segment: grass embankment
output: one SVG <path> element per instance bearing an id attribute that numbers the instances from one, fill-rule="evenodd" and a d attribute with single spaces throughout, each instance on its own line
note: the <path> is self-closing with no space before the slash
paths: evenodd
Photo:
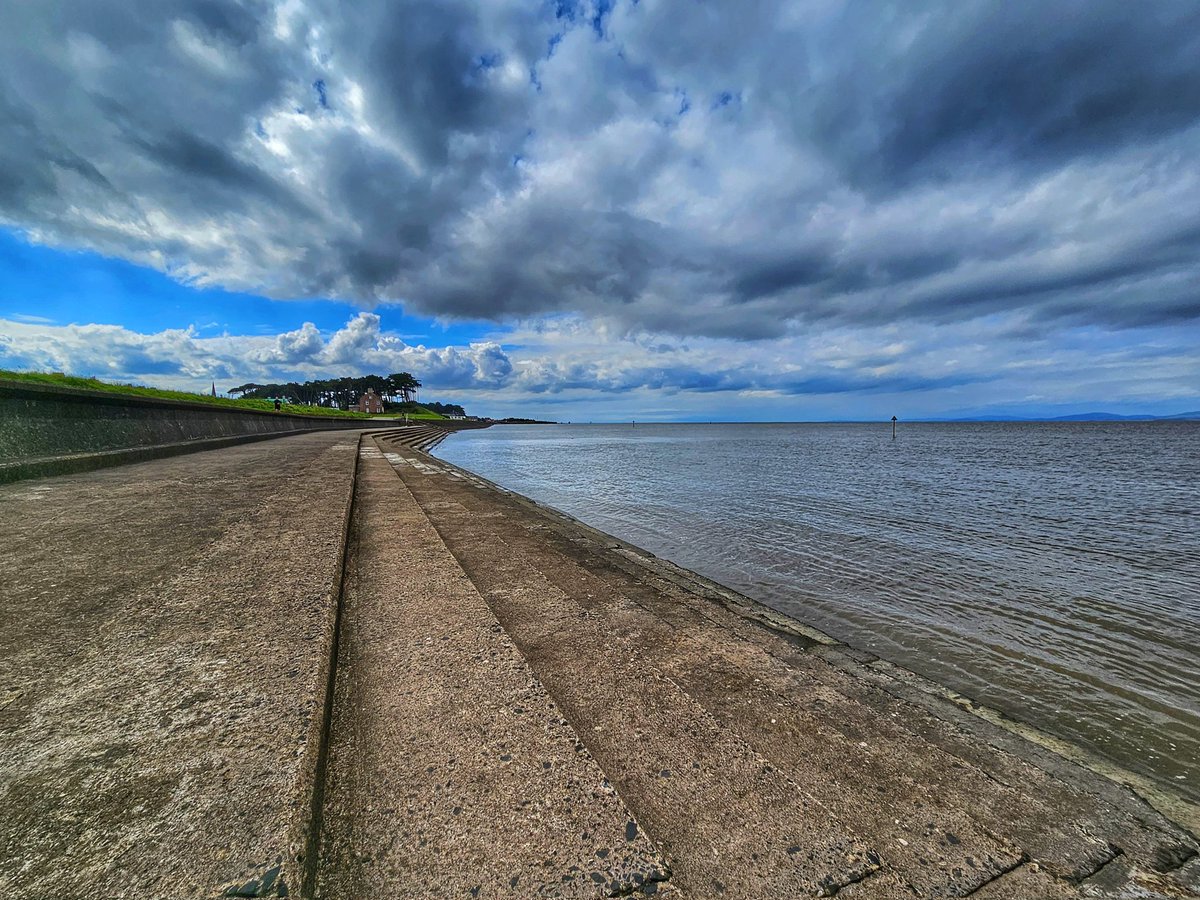
<path id="1" fill-rule="evenodd" d="M 105 391 L 110 393 L 171 400 L 181 400 L 231 408 L 270 411 L 275 411 L 272 401 L 252 399 L 236 399 L 135 385 L 104 382 L 97 379 L 72 376 L 57 373 L 17 372 L 0 369 L 0 379 L 82 389 Z M 282 410 L 290 413 L 349 418 L 369 419 L 374 417 L 364 413 L 340 410 L 327 407 L 298 404 L 285 404 Z M 419 412 L 408 412 L 410 419 L 442 420 L 443 416 L 418 406 Z M 395 410 L 384 414 L 388 417 L 396 415 Z"/>
<path id="2" fill-rule="evenodd" d="M 396 404 L 390 407 L 387 413 L 388 416 L 398 416 L 403 418 L 406 414 L 409 420 L 439 420 L 444 421 L 448 418 L 415 402 L 410 401 Z"/>

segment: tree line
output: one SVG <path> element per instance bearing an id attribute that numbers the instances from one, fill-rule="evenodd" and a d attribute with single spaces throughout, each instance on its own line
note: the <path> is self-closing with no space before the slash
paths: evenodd
<path id="1" fill-rule="evenodd" d="M 445 416 L 466 416 L 465 410 L 460 404 L 455 404 L 436 402 L 430 402 L 426 401 L 421 403 L 420 405 L 432 411 Z"/>
<path id="2" fill-rule="evenodd" d="M 412 375 L 404 372 L 386 376 L 370 375 L 359 377 L 344 377 L 303 382 L 273 383 L 268 384 L 248 383 L 229 389 L 228 393 L 247 399 L 285 399 L 293 403 L 347 409 L 370 389 L 384 399 L 385 405 L 389 402 L 411 403 L 422 383 Z M 458 404 L 424 403 L 427 408 L 445 415 L 466 415 Z"/>

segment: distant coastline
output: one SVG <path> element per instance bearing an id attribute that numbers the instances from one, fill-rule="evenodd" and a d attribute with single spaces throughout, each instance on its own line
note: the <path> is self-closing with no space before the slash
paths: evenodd
<path id="1" fill-rule="evenodd" d="M 928 417 L 898 418 L 899 425 L 930 424 L 969 424 L 973 423 L 1014 424 L 1088 424 L 1167 422 L 1200 422 L 1200 411 L 1167 415 L 1150 415 L 1146 414 L 1124 415 L 1100 412 L 1051 417 L 1031 417 L 992 415 L 961 417 Z M 744 420 L 682 419 L 678 420 L 637 420 L 636 427 L 653 427 L 673 425 L 891 425 L 886 419 L 792 420 Z M 630 427 L 633 423 L 628 419 L 578 422 L 574 421 L 556 422 L 521 419 L 493 420 L 492 424 L 544 424 L 612 426 Z"/>
<path id="2" fill-rule="evenodd" d="M 1001 415 L 943 418 L 925 418 L 909 420 L 913 422 L 1019 422 L 1042 423 L 1065 422 L 1136 422 L 1159 421 L 1200 421 L 1200 410 L 1167 415 L 1157 415 L 1139 414 L 1125 415 L 1103 412 L 1093 412 L 1053 417 L 1039 417 L 1005 416 Z"/>

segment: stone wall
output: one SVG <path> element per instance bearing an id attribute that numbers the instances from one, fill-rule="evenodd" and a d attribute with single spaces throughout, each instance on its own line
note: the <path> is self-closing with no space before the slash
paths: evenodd
<path id="1" fill-rule="evenodd" d="M 27 477 L 87 469 L 235 443 L 325 429 L 361 429 L 370 423 L 360 420 L 225 408 L 200 402 L 164 400 L 11 381 L 0 379 L 0 482 Z"/>

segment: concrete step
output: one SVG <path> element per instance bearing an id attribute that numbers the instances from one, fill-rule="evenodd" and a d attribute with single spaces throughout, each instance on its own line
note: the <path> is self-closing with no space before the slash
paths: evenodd
<path id="1" fill-rule="evenodd" d="M 464 569 L 489 602 L 629 804 L 668 854 L 676 884 L 698 896 L 717 894 L 722 884 L 739 897 L 776 896 L 782 872 L 805 890 L 842 890 L 853 896 L 954 896 L 985 890 L 1002 897 L 1005 884 L 1054 884 L 1047 896 L 1078 896 L 1081 888 L 1116 896 L 1098 879 L 1118 856 L 1135 862 L 1123 883 L 1148 885 L 1194 848 L 1195 840 L 1127 791 L 980 720 L 947 701 L 906 695 L 903 681 L 857 659 L 851 651 L 764 627 L 673 570 L 630 552 L 616 542 L 430 458 L 401 453 L 391 459 Z M 771 790 L 738 791 L 739 773 L 723 758 L 682 754 L 679 732 L 704 731 L 712 746 L 736 744 L 795 789 L 792 820 L 780 811 L 747 810 L 743 793 L 756 793 L 759 803 Z M 832 836 L 849 850 L 839 865 L 813 866 Z M 731 808 L 756 826 L 726 823 Z M 860 846 L 871 867 L 855 866 L 853 849 Z M 780 846 L 814 856 L 780 859 Z"/>
<path id="2" fill-rule="evenodd" d="M 720 606 L 696 607 L 696 584 L 678 579 L 673 568 L 631 553 L 612 553 L 603 542 L 579 542 L 577 532 L 548 520 L 554 538 L 528 531 L 523 539 L 530 553 L 560 553 L 542 568 L 567 583 L 621 582 L 621 592 L 658 617 L 661 646 L 681 645 L 677 635 L 707 624 L 707 658 L 683 642 L 673 661 L 681 680 L 717 715 L 735 716 L 741 708 L 728 709 L 727 698 L 765 694 L 761 702 L 786 714 L 774 714 L 779 726 L 752 736 L 757 746 L 791 745 L 790 731 L 827 733 L 805 757 L 806 765 L 820 770 L 807 776 L 822 785 L 886 782 L 892 786 L 888 809 L 878 824 L 863 823 L 870 832 L 888 831 L 898 817 L 913 822 L 941 796 L 974 796 L 971 814 L 989 834 L 1020 833 L 1026 850 L 1063 878 L 1080 878 L 1109 861 L 1112 845 L 1135 849 L 1148 859 L 1159 846 L 1168 846 L 1177 832 L 1163 816 L 1134 803 L 1129 790 L 948 705 L 943 697 L 925 697 L 930 703 L 911 702 L 912 690 L 896 696 L 904 681 L 919 681 L 909 673 L 886 673 L 878 662 L 864 668 L 861 655 L 836 646 L 805 645 L 763 628 Z M 946 847 L 921 847 L 906 830 L 893 854 L 935 859 Z M 939 714 L 960 713 L 976 733 L 949 727 Z M 1087 835 L 1069 823 L 1091 817 L 1100 827 Z M 994 745 L 1011 745 L 1039 761 L 1036 766 Z M 959 841 L 957 855 L 973 855 L 967 841 Z M 712 672 L 719 671 L 725 683 L 714 691 Z M 752 666 L 743 666 L 743 657 L 762 655 Z M 797 706 L 796 697 L 811 697 L 811 706 Z M 572 558 L 586 559 L 586 566 L 571 565 Z M 895 750 L 908 747 L 922 748 L 915 754 Z M 941 830 L 963 835 L 943 823 Z"/>
<path id="3" fill-rule="evenodd" d="M 668 875 L 662 859 L 538 678 L 472 585 L 395 472 L 368 441 L 361 463 L 353 520 L 326 787 L 318 895 L 327 898 L 457 896 L 468 897 L 599 897 L 639 889 L 655 892 Z"/>
<path id="4" fill-rule="evenodd" d="M 588 601 L 559 591 L 505 539 L 510 532 L 485 525 L 476 513 L 454 508 L 453 487 L 436 493 L 433 479 L 408 466 L 401 471 L 465 568 L 624 797 L 667 853 L 678 884 L 691 895 L 758 897 L 830 893 L 870 875 L 879 865 L 879 847 L 841 822 L 810 793 L 716 721 L 657 666 L 655 656 L 630 645 L 627 631 L 611 629 Z"/>
<path id="5" fill-rule="evenodd" d="M 386 440 L 399 446 L 410 448 L 423 452 L 427 452 L 447 437 L 454 430 L 446 427 L 414 425 L 399 429 L 394 429 L 378 433 L 375 436 L 382 440 Z"/>

